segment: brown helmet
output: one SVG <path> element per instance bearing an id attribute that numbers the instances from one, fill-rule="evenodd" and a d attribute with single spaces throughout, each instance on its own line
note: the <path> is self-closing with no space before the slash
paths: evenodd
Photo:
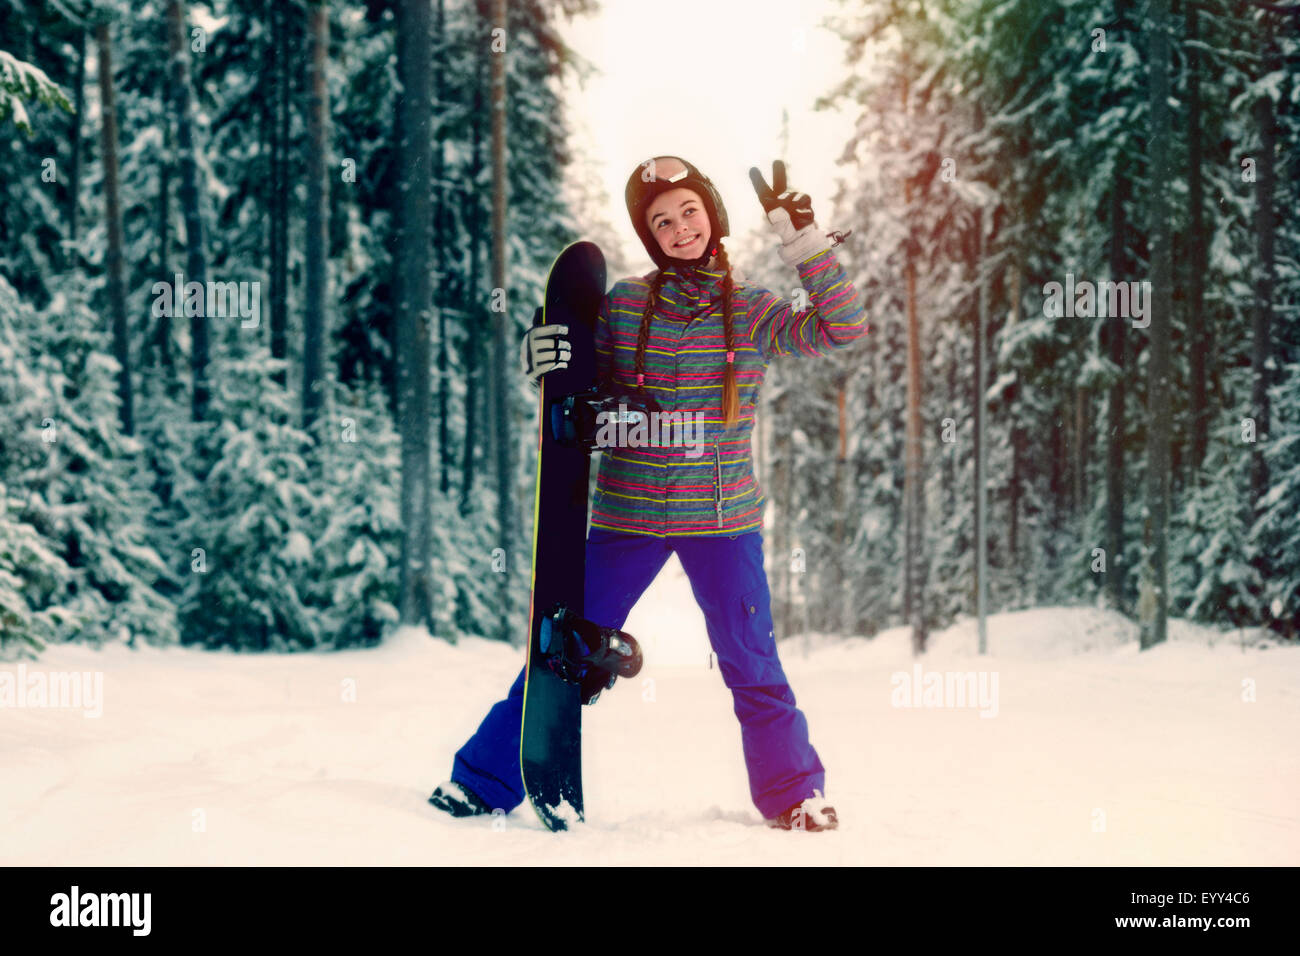
<path id="1" fill-rule="evenodd" d="M 629 178 L 625 190 L 625 202 L 633 225 L 651 258 L 659 268 L 687 265 L 697 267 L 704 267 L 716 253 L 719 242 L 729 234 L 727 214 L 721 198 L 711 180 L 690 163 L 680 157 L 672 156 L 657 156 L 638 165 Z M 708 249 L 696 260 L 676 260 L 664 254 L 644 221 L 645 210 L 655 197 L 664 192 L 681 187 L 690 188 L 700 196 L 708 217 L 711 235 Z M 656 163 L 662 160 L 677 160 L 686 168 L 671 177 L 655 176 Z"/>

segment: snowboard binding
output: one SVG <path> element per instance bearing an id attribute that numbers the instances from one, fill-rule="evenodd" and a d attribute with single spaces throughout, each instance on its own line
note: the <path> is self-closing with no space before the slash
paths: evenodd
<path id="1" fill-rule="evenodd" d="M 638 642 L 630 635 L 616 628 L 602 627 L 575 615 L 566 605 L 560 603 L 552 607 L 541 620 L 540 646 L 548 667 L 563 681 L 580 685 L 583 705 L 593 703 L 602 690 L 611 688 L 618 677 L 634 677 L 641 670 L 642 656 Z"/>
<path id="2" fill-rule="evenodd" d="M 654 399 L 625 393 L 611 393 L 603 391 L 596 385 L 581 391 L 558 397 L 550 407 L 552 436 L 561 446 L 582 448 L 587 454 L 601 446 L 600 432 L 605 428 L 626 429 L 649 426 L 649 414 L 663 410 Z"/>

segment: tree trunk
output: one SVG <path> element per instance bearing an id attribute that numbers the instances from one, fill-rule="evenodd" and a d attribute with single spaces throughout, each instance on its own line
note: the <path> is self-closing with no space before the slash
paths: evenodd
<path id="1" fill-rule="evenodd" d="M 1252 386 L 1251 405 L 1256 425 L 1256 438 L 1252 446 L 1251 491 L 1254 502 L 1258 503 L 1269 490 L 1269 471 L 1265 453 L 1270 431 L 1270 407 L 1269 388 L 1272 383 L 1269 365 L 1275 279 L 1275 235 L 1274 216 L 1276 126 L 1273 100 L 1262 94 L 1255 100 L 1252 110 L 1259 139 L 1254 227 L 1256 241 L 1255 288 L 1252 328 Z M 1267 14 L 1263 14 L 1260 23 L 1264 61 L 1260 64 L 1261 75 L 1280 70 Z"/>
<path id="2" fill-rule="evenodd" d="M 1020 419 L 1019 397 L 1020 385 L 1018 379 L 1008 390 L 1008 405 L 1011 417 L 1010 442 L 1011 472 L 1008 499 L 1008 524 L 1007 567 L 1022 567 L 1019 556 L 1022 547 L 1020 525 L 1022 489 L 1024 483 L 1023 466 L 1025 437 L 1023 429 L 1016 424 Z M 1022 574 L 1015 577 L 1018 587 L 1016 600 L 1021 603 L 1029 592 L 1025 589 L 1026 575 Z"/>
<path id="3" fill-rule="evenodd" d="M 77 64 L 75 76 L 74 103 L 74 113 L 70 121 L 71 167 L 67 216 L 68 226 L 68 253 L 64 258 L 64 269 L 76 262 L 75 245 L 77 241 L 79 222 L 79 199 L 82 158 L 82 119 L 85 114 L 84 98 L 86 58 L 86 32 L 80 29 L 77 35 Z"/>
<path id="4" fill-rule="evenodd" d="M 978 309 L 975 345 L 975 521 L 974 526 L 976 553 L 975 560 L 976 609 L 979 653 L 984 654 L 987 650 L 986 613 L 987 605 L 987 425 L 986 421 L 987 369 L 986 348 L 989 308 L 989 277 L 978 275 L 985 253 L 985 211 L 982 207 L 978 212 L 974 268 L 979 286 Z"/>
<path id="5" fill-rule="evenodd" d="M 1067 439 L 1067 408 L 1063 401 L 1056 405 L 1053 415 L 1057 426 L 1052 430 L 1050 442 L 1051 451 L 1048 472 L 1049 501 L 1047 507 L 1050 511 L 1049 527 L 1053 533 L 1046 538 L 1049 547 L 1056 534 L 1060 533 L 1064 519 L 1065 507 L 1069 491 L 1066 471 L 1069 458 L 1069 443 Z"/>
<path id="6" fill-rule="evenodd" d="M 478 361 L 481 353 L 485 314 L 480 279 L 480 238 L 482 234 L 477 190 L 470 188 L 464 194 L 464 220 L 470 235 L 470 265 L 469 290 L 465 298 L 466 350 L 465 359 L 466 375 L 465 421 L 460 502 L 460 514 L 468 515 L 474 479 L 474 450 L 476 444 L 480 398 Z M 472 144 L 470 183 L 477 183 L 482 168 L 480 127 L 478 119 L 482 111 L 482 82 L 475 83 L 471 130 Z"/>
<path id="7" fill-rule="evenodd" d="M 118 380 L 119 416 L 123 432 L 128 435 L 134 434 L 133 402 L 126 303 L 123 230 L 119 182 L 117 121 L 112 68 L 112 48 L 108 22 L 101 22 L 96 27 L 101 105 L 101 145 L 107 240 L 108 244 L 106 259 L 108 305 L 112 324 L 115 357 L 119 364 Z"/>
<path id="8" fill-rule="evenodd" d="M 1075 386 L 1075 408 L 1073 461 L 1072 476 L 1073 481 L 1072 516 L 1077 522 L 1083 519 L 1087 510 L 1087 464 L 1090 459 L 1091 443 L 1089 439 L 1090 424 L 1088 419 L 1089 403 L 1089 393 L 1083 386 Z"/>
<path id="9" fill-rule="evenodd" d="M 206 285 L 206 264 L 199 199 L 199 180 L 191 116 L 190 80 L 185 45 L 184 15 L 180 0 L 168 0 L 169 43 L 172 91 L 178 142 L 178 157 L 181 176 L 179 196 L 186 228 L 187 259 L 185 281 Z M 206 416 L 210 397 L 207 373 L 209 358 L 209 324 L 203 308 L 190 318 L 192 390 L 192 418 L 201 422 Z"/>
<path id="10" fill-rule="evenodd" d="M 1188 79 L 1187 101 L 1188 175 L 1188 210 L 1190 226 L 1188 237 L 1188 299 L 1187 304 L 1188 332 L 1190 439 L 1188 463 L 1192 471 L 1198 470 L 1204 459 L 1208 441 L 1208 408 L 1206 386 L 1206 361 L 1208 352 L 1205 341 L 1204 276 L 1207 268 L 1203 216 L 1203 197 L 1200 78 L 1200 53 L 1196 46 L 1199 41 L 1198 4 L 1190 1 L 1186 6 L 1186 55 Z"/>
<path id="11" fill-rule="evenodd" d="M 445 223 L 449 194 L 445 185 L 446 169 L 441 121 L 447 112 L 443 97 L 442 69 L 446 38 L 444 14 L 444 0 L 437 0 L 435 23 L 435 66 L 433 78 L 434 101 L 437 105 L 440 121 L 435 132 L 437 147 L 434 152 L 434 202 L 433 239 L 435 282 L 434 297 L 437 303 L 438 337 L 438 428 L 439 490 L 444 498 L 449 495 L 452 454 L 449 432 L 449 355 L 446 310 L 443 306 L 447 298 L 447 259 L 448 238 Z"/>
<path id="12" fill-rule="evenodd" d="M 955 335 L 950 342 L 950 350 L 946 365 L 946 406 L 953 421 L 953 441 L 940 445 L 943 461 L 943 528 L 951 527 L 951 520 L 956 510 L 958 443 L 957 433 L 959 424 L 954 411 L 960 407 L 958 392 L 957 374 L 959 363 L 959 343 Z"/>
<path id="13" fill-rule="evenodd" d="M 924 487 L 921 412 L 921 375 L 922 361 L 916 295 L 916 259 L 920 251 L 911 224 L 912 183 L 910 179 L 904 181 L 904 196 L 908 219 L 904 270 L 907 324 L 907 360 L 904 507 L 905 540 L 904 569 L 904 616 L 912 631 L 912 649 L 914 654 L 922 654 L 927 644 L 924 581 L 924 544 L 923 525 Z M 901 69 L 904 76 L 901 93 L 904 116 L 909 110 L 908 58 L 904 55 Z"/>
<path id="14" fill-rule="evenodd" d="M 162 133 L 162 155 L 159 161 L 159 262 L 157 273 L 161 276 L 170 276 L 170 262 L 172 258 L 172 123 L 167 115 L 161 119 Z M 153 342 L 164 381 L 173 382 L 175 375 L 175 366 L 172 359 L 172 317 L 163 313 L 153 331 Z"/>
<path id="15" fill-rule="evenodd" d="M 308 7 L 309 71 L 307 185 L 308 197 L 305 221 L 306 293 L 303 323 L 304 335 L 302 410 L 304 428 L 310 428 L 321 408 L 328 315 L 328 187 L 327 164 L 328 124 L 328 93 L 326 79 L 328 56 L 328 8 L 322 1 Z"/>
<path id="16" fill-rule="evenodd" d="M 1167 532 L 1169 505 L 1169 475 L 1170 424 L 1169 393 L 1172 280 L 1172 257 L 1166 184 L 1173 177 L 1168 146 L 1171 125 L 1168 104 L 1169 73 L 1168 26 L 1168 0 L 1151 0 L 1148 14 L 1149 86 L 1151 134 L 1148 140 L 1151 173 L 1148 178 L 1151 290 L 1148 335 L 1148 394 L 1147 519 L 1139 616 L 1142 649 L 1163 642 L 1166 636 L 1167 594 Z"/>
<path id="17" fill-rule="evenodd" d="M 397 69 L 402 92 L 398 99 L 400 139 L 396 157 L 399 187 L 395 217 L 397 236 L 395 266 L 397 293 L 396 339 L 399 424 L 402 441 L 401 517 L 403 529 L 400 583 L 400 613 L 403 624 L 423 625 L 433 633 L 432 621 L 430 399 L 430 323 L 431 287 L 428 266 L 430 247 L 430 169 L 431 163 L 430 0 L 398 0 L 396 22 Z"/>
<path id="18" fill-rule="evenodd" d="M 289 15 L 293 8 L 288 4 L 271 0 L 271 23 L 274 67 L 270 70 L 273 111 L 271 131 L 271 199 L 270 278 L 271 292 L 269 305 L 270 351 L 273 358 L 287 361 L 287 331 L 289 306 L 288 267 L 289 193 L 289 84 L 291 52 Z M 274 378 L 282 386 L 287 385 L 287 369 L 281 368 L 275 372 Z"/>
<path id="19" fill-rule="evenodd" d="M 1020 385 L 1018 377 L 1008 390 L 1007 399 L 1010 421 L 1009 439 L 1010 443 L 1011 472 L 1008 493 L 1008 543 L 1005 567 L 1010 568 L 1022 567 L 1019 561 L 1019 524 L 1022 477 L 1022 462 L 1023 430 L 1016 424 L 1021 418 L 1018 407 Z M 1024 259 L 1022 250 L 1016 249 L 1013 262 L 1009 269 L 1009 312 L 1007 324 L 1012 325 L 1019 321 L 1021 313 L 1021 278 Z M 1016 600 L 1023 598 L 1024 592 L 1022 584 Z M 1016 575 L 1015 580 L 1022 583 L 1025 575 Z"/>
<path id="20" fill-rule="evenodd" d="M 1107 443 L 1106 565 L 1105 582 L 1113 607 L 1122 611 L 1127 607 L 1126 583 L 1127 569 L 1124 564 L 1124 530 L 1125 516 L 1124 449 L 1126 382 L 1126 329 L 1129 318 L 1111 316 L 1106 319 L 1105 332 L 1108 341 L 1110 362 L 1116 367 L 1115 377 L 1110 387 L 1108 400 Z M 1124 168 L 1117 163 L 1111 193 L 1111 235 L 1109 255 L 1109 270 L 1111 282 L 1125 281 L 1127 266 L 1124 209 L 1128 191 L 1128 183 Z"/>
<path id="21" fill-rule="evenodd" d="M 164 116 L 161 121 L 163 136 L 163 151 L 159 163 L 157 274 L 161 276 L 170 276 L 170 221 L 171 217 L 170 202 L 172 162 L 172 142 L 170 117 Z M 159 366 L 162 370 L 164 382 L 168 383 L 167 393 L 171 396 L 175 377 L 175 368 L 171 349 L 173 316 L 168 316 L 165 312 L 158 317 L 154 333 L 154 346 Z"/>
<path id="22" fill-rule="evenodd" d="M 905 616 L 912 630 L 912 649 L 917 655 L 925 650 L 926 638 L 923 520 L 923 464 L 921 424 L 921 350 L 916 298 L 915 248 L 906 256 L 905 271 L 907 314 L 907 411 L 905 465 Z M 911 186 L 905 184 L 905 200 L 910 206 Z"/>
<path id="23" fill-rule="evenodd" d="M 499 576 L 500 594 L 499 636 L 507 642 L 514 636 L 512 580 L 515 564 L 512 549 L 514 538 L 514 523 L 511 518 L 515 496 L 512 454 L 513 433 L 511 425 L 513 382 L 508 379 L 509 354 L 513 346 L 506 340 L 510 314 L 508 307 L 496 315 L 494 326 L 494 372 L 492 377 L 494 404 L 494 436 L 496 441 L 497 501 L 499 540 L 505 555 L 505 572 Z M 491 94 L 493 173 L 493 287 L 502 291 L 508 304 L 506 245 L 506 50 L 491 52 Z M 507 10 L 505 0 L 493 0 L 493 25 L 503 38 L 507 34 Z"/>

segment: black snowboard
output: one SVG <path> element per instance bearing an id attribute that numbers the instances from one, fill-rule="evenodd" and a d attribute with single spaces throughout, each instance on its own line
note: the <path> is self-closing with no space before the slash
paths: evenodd
<path id="1" fill-rule="evenodd" d="M 590 458 L 587 449 L 558 441 L 551 418 L 560 414 L 563 398 L 596 387 L 595 325 L 606 282 L 605 260 L 599 248 L 590 242 L 577 242 L 566 247 L 554 261 L 548 277 L 540 324 L 566 324 L 572 353 L 567 367 L 548 372 L 540 378 L 538 451 L 534 513 L 533 558 L 529 617 L 530 633 L 521 734 L 521 768 L 525 791 L 536 812 L 550 830 L 561 830 L 584 817 L 581 778 L 581 687 L 559 677 L 542 651 L 543 619 L 559 605 L 580 619 L 584 613 L 583 600 Z"/>

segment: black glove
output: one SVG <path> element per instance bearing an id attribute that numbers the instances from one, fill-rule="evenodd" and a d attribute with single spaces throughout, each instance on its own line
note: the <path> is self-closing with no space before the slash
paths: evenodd
<path id="1" fill-rule="evenodd" d="M 750 179 L 769 221 L 782 243 L 779 251 L 784 263 L 792 266 L 829 247 L 829 243 L 816 226 L 810 198 L 805 193 L 787 190 L 785 163 L 777 159 L 773 163 L 772 186 L 768 186 L 757 166 L 750 169 Z"/>
<path id="2" fill-rule="evenodd" d="M 786 170 L 783 160 L 774 160 L 773 164 L 772 187 L 768 186 L 758 168 L 751 166 L 750 177 L 765 213 L 770 213 L 773 209 L 782 208 L 786 210 L 791 228 L 790 236 L 813 222 L 814 218 L 810 196 L 801 192 L 791 191 L 786 188 Z M 789 238 L 783 234 L 782 238 L 785 242 Z"/>

